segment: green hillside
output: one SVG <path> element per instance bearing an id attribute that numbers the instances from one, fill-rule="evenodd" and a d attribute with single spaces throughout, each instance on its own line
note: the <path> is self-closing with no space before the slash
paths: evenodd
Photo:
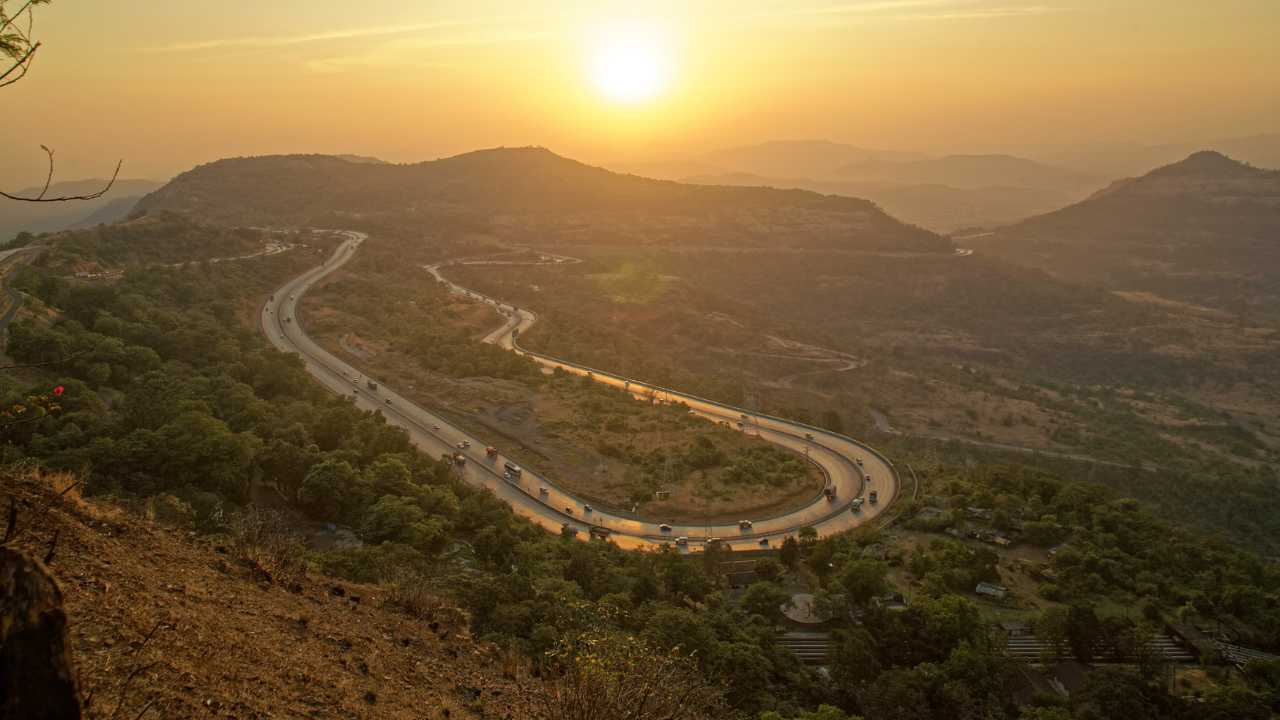
<path id="1" fill-rule="evenodd" d="M 301 224 L 395 229 L 409 234 L 445 236 L 470 235 L 515 241 L 564 242 L 615 245 L 741 246 L 951 252 L 950 242 L 934 233 L 893 220 L 869 201 L 797 190 L 687 185 L 619 174 L 566 159 L 540 148 L 501 148 L 409 165 L 354 163 L 323 155 L 274 156 L 222 160 L 192 169 L 143 199 L 138 207 L 181 212 L 200 219 L 233 224 Z"/>

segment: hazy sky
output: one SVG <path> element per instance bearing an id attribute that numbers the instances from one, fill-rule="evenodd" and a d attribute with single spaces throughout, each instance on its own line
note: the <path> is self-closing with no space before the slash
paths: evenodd
<path id="1" fill-rule="evenodd" d="M 28 78 L 0 92 L 5 131 L 0 136 L 0 183 L 13 189 L 43 178 L 41 143 L 57 148 L 61 179 L 101 176 L 124 157 L 124 176 L 165 179 L 197 164 L 228 156 L 302 152 L 355 153 L 408 161 L 496 145 L 542 145 L 572 157 L 599 161 L 647 152 L 693 152 L 774 139 L 826 139 L 882 149 L 916 149 L 979 142 L 1190 141 L 1280 131 L 1280 2 L 1273 0 L 651 0 L 642 3 L 482 0 L 57 0 L 39 11 L 35 35 L 45 43 Z M 611 71 L 625 87 L 629 68 L 614 72 L 610 52 L 633 48 L 646 100 L 618 100 L 629 88 L 609 88 Z"/>

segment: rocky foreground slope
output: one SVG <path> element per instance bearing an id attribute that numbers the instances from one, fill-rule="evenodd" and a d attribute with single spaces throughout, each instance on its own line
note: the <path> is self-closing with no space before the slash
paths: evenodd
<path id="1" fill-rule="evenodd" d="M 540 718 L 533 700 L 542 682 L 528 678 L 521 664 L 495 646 L 470 639 L 462 613 L 422 594 L 395 593 L 309 576 L 276 563 L 269 541 L 216 543 L 151 521 L 111 503 L 80 499 L 74 488 L 60 498 L 55 491 L 71 484 L 69 477 L 0 470 L 0 504 L 16 503 L 20 531 L 11 545 L 43 558 L 57 535 L 50 569 L 62 589 L 72 642 L 75 670 L 88 717 L 151 718 L 212 717 L 259 718 Z M 420 619 L 394 604 L 394 600 L 418 611 Z"/>

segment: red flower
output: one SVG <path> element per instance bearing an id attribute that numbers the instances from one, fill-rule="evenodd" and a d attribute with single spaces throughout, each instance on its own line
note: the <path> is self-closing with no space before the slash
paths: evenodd
<path id="1" fill-rule="evenodd" d="M 63 392 L 64 390 L 63 386 L 59 386 L 54 389 L 54 392 L 55 396 L 60 396 Z"/>

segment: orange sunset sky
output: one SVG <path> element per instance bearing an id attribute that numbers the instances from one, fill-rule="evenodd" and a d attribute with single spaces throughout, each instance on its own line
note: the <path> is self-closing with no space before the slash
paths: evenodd
<path id="1" fill-rule="evenodd" d="M 536 144 L 590 162 L 671 157 L 769 140 L 819 138 L 879 149 L 1008 148 L 1041 143 L 1178 142 L 1280 132 L 1280 2 L 1265 0 L 729 0 L 627 3 L 574 1 L 423 0 L 55 0 L 37 11 L 35 35 L 44 44 L 28 77 L 0 93 L 6 131 L 0 135 L 0 183 L 15 189 L 44 180 L 43 143 L 58 150 L 59 180 L 107 176 L 118 157 L 126 161 L 121 176 L 162 180 L 200 163 L 228 156 L 310 152 L 373 155 L 394 161 L 417 161 L 483 147 Z"/>

